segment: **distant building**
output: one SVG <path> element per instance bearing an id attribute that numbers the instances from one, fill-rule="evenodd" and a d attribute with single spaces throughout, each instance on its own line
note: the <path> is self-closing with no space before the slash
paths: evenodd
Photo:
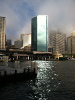
<path id="1" fill-rule="evenodd" d="M 31 45 L 29 43 L 29 45 L 24 47 L 24 50 L 27 51 L 31 51 Z"/>
<path id="2" fill-rule="evenodd" d="M 70 34 L 72 35 L 68 37 L 67 40 L 67 54 L 70 54 L 72 56 L 74 53 L 75 55 L 75 31 L 74 31 Z"/>
<path id="3" fill-rule="evenodd" d="M 13 50 L 11 49 L 16 49 L 15 45 L 10 45 L 12 46 L 8 49 L 11 50 L 9 49 Z"/>
<path id="4" fill-rule="evenodd" d="M 8 47 L 12 45 L 12 43 L 10 39 L 7 39 L 6 44 L 7 48 Z"/>
<path id="5" fill-rule="evenodd" d="M 53 49 L 53 53 L 57 53 L 56 52 L 58 53 L 65 54 L 66 50 L 66 34 L 64 33 L 62 33 L 57 30 L 52 30 L 50 34 L 50 44 Z"/>
<path id="6" fill-rule="evenodd" d="M 15 47 L 20 49 L 22 46 L 22 41 L 20 40 L 16 40 L 15 42 L 14 40 L 14 45 Z"/>
<path id="7" fill-rule="evenodd" d="M 25 35 L 26 34 L 21 34 L 21 36 L 22 46 L 23 48 L 23 38 Z"/>
<path id="8" fill-rule="evenodd" d="M 5 17 L 1 17 L 0 15 L 0 49 L 5 49 L 5 32 L 6 22 L 6 18 Z"/>
<path id="9" fill-rule="evenodd" d="M 23 48 L 29 45 L 30 43 L 31 45 L 31 34 L 24 34 L 23 37 Z"/>
<path id="10" fill-rule="evenodd" d="M 21 34 L 21 40 L 23 40 L 23 38 L 25 35 L 26 34 Z"/>
<path id="11" fill-rule="evenodd" d="M 39 15 L 37 16 L 33 18 L 32 17 L 31 24 L 31 47 L 32 51 L 36 51 L 47 52 L 48 50 L 48 16 L 46 15 Z"/>
<path id="12" fill-rule="evenodd" d="M 54 53 L 53 52 L 53 48 L 50 46 L 48 46 L 48 52 Z"/>
<path id="13" fill-rule="evenodd" d="M 71 36 L 75 36 L 75 32 L 74 30 L 71 34 Z"/>

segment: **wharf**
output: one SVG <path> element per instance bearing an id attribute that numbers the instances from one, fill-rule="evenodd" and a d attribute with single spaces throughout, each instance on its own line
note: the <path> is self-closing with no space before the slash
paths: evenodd
<path id="1" fill-rule="evenodd" d="M 32 68 L 31 67 L 29 68 L 14 68 L 16 67 L 13 68 L 5 66 L 0 66 L 0 86 L 7 84 L 5 83 L 13 82 L 17 82 L 18 81 L 31 79 L 36 77 L 37 73 L 37 71 L 36 67 Z"/>

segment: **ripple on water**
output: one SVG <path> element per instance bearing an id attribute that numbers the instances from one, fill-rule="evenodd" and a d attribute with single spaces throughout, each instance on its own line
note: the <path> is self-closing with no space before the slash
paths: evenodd
<path id="1" fill-rule="evenodd" d="M 75 98 L 75 61 L 72 62 L 68 61 L 36 61 L 38 69 L 38 72 L 37 77 L 38 78 L 27 81 L 18 82 L 10 84 L 4 87 L 1 87 L 0 90 L 0 100 L 10 100 L 12 97 L 12 100 L 74 100 Z M 24 63 L 25 62 L 21 63 L 21 65 L 23 64 L 23 67 L 25 63 Z M 27 65 L 29 64 L 27 63 L 26 63 Z"/>

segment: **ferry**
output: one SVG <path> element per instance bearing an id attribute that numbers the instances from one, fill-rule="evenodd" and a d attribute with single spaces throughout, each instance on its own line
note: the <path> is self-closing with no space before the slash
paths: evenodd
<path id="1" fill-rule="evenodd" d="M 4 54 L 0 54 L 0 62 L 3 62 L 5 60 L 3 58 Z"/>

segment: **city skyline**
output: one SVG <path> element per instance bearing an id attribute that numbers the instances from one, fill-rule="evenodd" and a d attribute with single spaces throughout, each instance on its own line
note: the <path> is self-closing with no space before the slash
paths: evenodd
<path id="1" fill-rule="evenodd" d="M 6 36 L 8 39 L 12 39 L 13 41 L 19 37 L 21 33 L 22 34 L 26 33 L 26 34 L 31 32 L 31 18 L 38 15 L 48 15 L 49 21 L 49 32 L 51 28 L 57 28 L 63 31 L 64 32 L 66 32 L 69 36 L 71 32 L 74 31 L 75 27 L 74 20 L 75 22 L 75 14 L 74 10 L 75 6 L 74 8 L 75 1 L 74 0 L 62 1 L 57 0 L 59 1 L 47 0 L 48 1 L 44 0 L 43 1 L 42 3 L 42 0 L 35 1 L 33 0 L 15 0 L 17 1 L 13 0 L 14 1 L 10 0 L 6 0 L 8 1 L 3 0 L 1 1 L 0 2 L 0 16 L 6 17 Z"/>

